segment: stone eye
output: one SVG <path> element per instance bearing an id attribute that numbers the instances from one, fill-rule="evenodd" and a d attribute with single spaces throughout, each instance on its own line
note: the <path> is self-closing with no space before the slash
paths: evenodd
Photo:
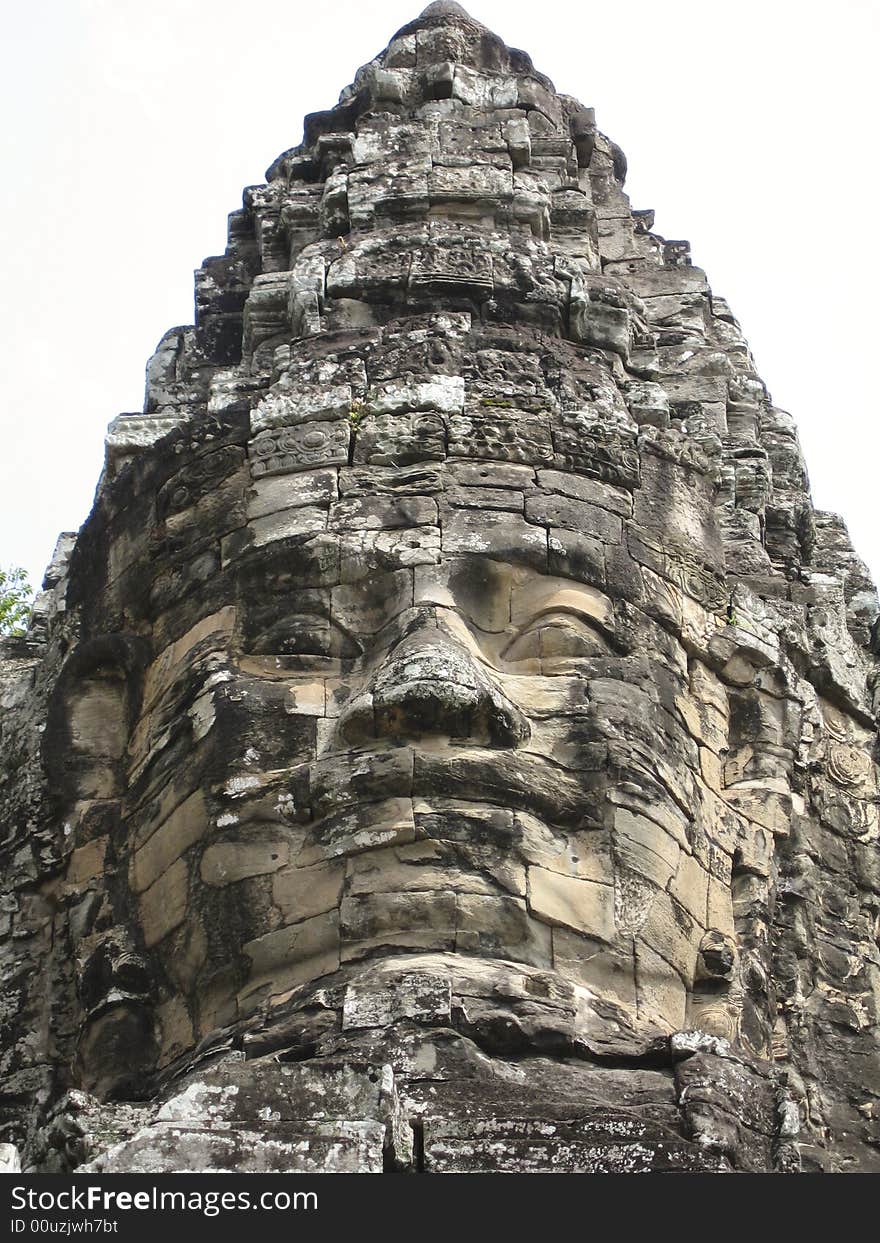
<path id="1" fill-rule="evenodd" d="M 511 663 L 533 659 L 592 657 L 609 654 L 610 649 L 608 643 L 594 626 L 583 618 L 573 613 L 559 612 L 542 616 L 534 620 L 511 641 L 503 653 L 504 662 Z"/>
<path id="2" fill-rule="evenodd" d="M 360 654 L 360 650 L 351 638 L 338 627 L 321 617 L 311 616 L 298 616 L 283 619 L 263 630 L 251 640 L 247 647 L 252 655 L 298 656 L 321 657 L 354 657 Z"/>

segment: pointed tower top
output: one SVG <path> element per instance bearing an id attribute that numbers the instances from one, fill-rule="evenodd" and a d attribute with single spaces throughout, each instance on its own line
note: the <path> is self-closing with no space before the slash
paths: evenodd
<path id="1" fill-rule="evenodd" d="M 430 18 L 452 16 L 463 18 L 470 21 L 474 20 L 464 7 L 453 0 L 435 0 L 420 13 L 420 18 Z"/>
<path id="2" fill-rule="evenodd" d="M 500 37 L 489 30 L 479 19 L 475 18 L 456 0 L 433 0 L 420 13 L 407 23 L 392 36 L 389 47 L 381 56 L 386 56 L 397 39 L 409 37 L 427 31 L 441 31 L 449 27 L 457 34 L 463 33 L 467 36 L 488 37 L 498 48 L 505 46 Z M 446 59 L 457 59 L 453 56 Z"/>

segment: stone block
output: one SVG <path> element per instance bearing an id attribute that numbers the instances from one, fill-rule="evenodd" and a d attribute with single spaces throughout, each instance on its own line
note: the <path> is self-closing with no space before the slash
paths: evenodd
<path id="1" fill-rule="evenodd" d="M 634 1014 L 636 1010 L 636 988 L 631 944 L 626 943 L 624 952 L 611 948 L 601 941 L 559 925 L 552 928 L 553 948 L 553 967 L 564 977 L 611 1001 Z"/>
<path id="2" fill-rule="evenodd" d="M 647 916 L 639 931 L 639 940 L 660 955 L 690 987 L 693 982 L 698 949 L 705 929 L 684 908 L 666 893 L 658 893 L 653 899 Z"/>
<path id="3" fill-rule="evenodd" d="M 248 520 L 259 519 L 281 511 L 308 506 L 324 508 L 338 497 L 336 470 L 332 469 L 310 470 L 294 474 L 258 478 L 254 483 L 249 497 L 247 514 Z"/>
<path id="4" fill-rule="evenodd" d="M 552 941 L 550 930 L 529 916 L 525 901 L 514 898 L 460 894 L 457 900 L 458 905 L 455 947 L 459 952 L 484 957 L 496 957 L 548 968 L 552 965 Z"/>
<path id="5" fill-rule="evenodd" d="M 211 843 L 203 852 L 200 867 L 200 875 L 204 883 L 213 886 L 225 886 L 252 877 L 270 874 L 285 866 L 289 855 L 289 843 L 284 840 L 260 840 L 256 841 L 238 840 Z"/>
<path id="6" fill-rule="evenodd" d="M 107 843 L 106 838 L 98 838 L 72 851 L 69 860 L 65 876 L 66 884 L 78 889 L 93 880 L 101 876 L 103 872 Z"/>
<path id="7" fill-rule="evenodd" d="M 442 545 L 444 553 L 452 555 L 465 554 L 484 554 L 497 559 L 526 564 L 542 572 L 547 568 L 547 534 L 544 528 L 533 526 L 517 515 L 497 512 L 475 514 L 468 509 L 451 513 L 442 531 Z"/>
<path id="8" fill-rule="evenodd" d="M 319 467 L 347 464 L 350 434 L 350 424 L 347 417 L 331 421 L 318 421 L 269 430 L 261 433 L 249 443 L 248 452 L 251 474 L 254 479 L 272 475 L 314 470 Z"/>
<path id="9" fill-rule="evenodd" d="M 336 1122 L 329 1124 L 282 1124 L 260 1121 L 258 1126 L 222 1131 L 204 1127 L 189 1128 L 175 1124 L 158 1124 L 140 1131 L 131 1139 L 108 1149 L 100 1156 L 80 1167 L 86 1173 L 168 1174 L 189 1173 L 382 1173 L 385 1126 L 375 1122 Z"/>
<path id="10" fill-rule="evenodd" d="M 343 962 L 363 957 L 382 947 L 448 951 L 454 949 L 457 919 L 456 896 L 452 892 L 422 892 L 363 894 L 344 898 L 340 910 Z"/>
<path id="11" fill-rule="evenodd" d="M 667 1032 L 681 1030 L 685 1025 L 687 1009 L 687 990 L 683 981 L 669 962 L 638 937 L 635 943 L 635 974 L 637 1005 L 639 1014 L 645 1021 L 655 1024 Z"/>
<path id="12" fill-rule="evenodd" d="M 139 904 L 140 923 L 145 945 L 149 948 L 157 944 L 182 923 L 186 915 L 188 899 L 189 877 L 187 865 L 183 859 L 178 859 L 141 894 Z"/>
<path id="13" fill-rule="evenodd" d="M 613 886 L 573 876 L 568 876 L 539 867 L 529 867 L 528 872 L 528 906 L 536 917 L 547 923 L 569 928 L 605 942 L 613 941 L 615 935 Z"/>
<path id="14" fill-rule="evenodd" d="M 208 815 L 203 793 L 199 790 L 181 802 L 149 836 L 145 836 L 142 829 L 140 836 L 142 843 L 132 854 L 130 869 L 130 882 L 134 891 L 140 893 L 149 888 L 163 872 L 191 846 L 202 838 L 208 829 Z"/>
<path id="15" fill-rule="evenodd" d="M 677 872 L 682 858 L 686 858 L 676 841 L 654 821 L 622 808 L 616 808 L 614 813 L 613 848 L 616 860 L 652 883 L 659 889 L 665 889 Z"/>
<path id="16" fill-rule="evenodd" d="M 336 909 L 340 902 L 345 875 L 345 861 L 334 861 L 306 867 L 294 865 L 277 870 L 273 878 L 272 897 L 285 925 L 298 922 Z"/>
<path id="17" fill-rule="evenodd" d="M 669 885 L 669 893 L 699 924 L 705 926 L 707 917 L 707 902 L 709 875 L 697 859 L 692 856 L 682 852 L 679 858 L 677 871 Z"/>
<path id="18" fill-rule="evenodd" d="M 279 982 L 289 988 L 338 969 L 340 958 L 339 911 L 332 910 L 277 929 L 244 944 L 241 951 L 250 959 L 250 978 L 256 984 Z"/>

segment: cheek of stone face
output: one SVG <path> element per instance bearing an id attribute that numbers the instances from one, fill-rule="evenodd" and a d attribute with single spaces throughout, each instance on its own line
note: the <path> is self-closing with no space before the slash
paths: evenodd
<path id="1" fill-rule="evenodd" d="M 297 868 L 305 883 L 301 902 L 285 888 L 284 878 L 290 878 L 292 861 L 301 855 L 306 830 L 292 822 L 288 784 L 241 777 L 229 782 L 224 796 L 199 793 L 189 823 L 172 823 L 178 845 L 189 847 L 139 898 L 140 927 L 147 946 L 153 948 L 174 993 L 183 998 L 199 1034 L 238 1017 L 241 991 L 258 976 L 273 990 L 282 987 L 290 975 L 302 980 L 325 972 L 306 965 L 311 955 L 290 929 L 279 938 L 276 934 L 291 919 L 298 923 L 324 906 L 315 872 Z"/>
<path id="2" fill-rule="evenodd" d="M 721 919 L 727 927 L 731 917 L 730 898 L 717 883 L 710 898 L 710 845 L 699 816 L 704 797 L 697 747 L 670 706 L 675 706 L 662 669 L 652 672 L 650 663 L 640 657 L 607 659 L 599 666 L 583 665 L 588 706 L 581 717 L 558 709 L 536 723 L 530 744 L 561 766 L 587 777 L 591 768 L 601 774 L 604 785 L 598 789 L 594 812 L 602 829 L 592 837 L 603 842 L 605 854 L 592 879 L 606 886 L 608 920 L 603 924 L 592 909 L 590 920 L 555 917 L 566 926 L 566 955 L 555 955 L 556 968 L 623 1004 L 636 1007 L 639 1017 L 672 1029 L 684 1024 L 701 953 L 709 932 Z M 583 945 L 580 959 L 573 951 L 575 935 L 601 942 L 601 952 Z M 717 994 L 729 984 L 729 972 L 705 983 Z"/>
<path id="3" fill-rule="evenodd" d="M 208 766 L 209 777 L 219 786 L 235 778 L 294 768 L 311 760 L 316 752 L 316 718 L 323 713 L 324 704 L 322 679 L 308 675 L 281 680 L 237 674 L 219 688 L 213 700 L 213 722 L 206 736 L 211 756 Z"/>

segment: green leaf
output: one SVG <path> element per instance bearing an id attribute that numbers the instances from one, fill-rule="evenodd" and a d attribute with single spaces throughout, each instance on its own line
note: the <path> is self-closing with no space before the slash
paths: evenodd
<path id="1" fill-rule="evenodd" d="M 4 569 L 0 567 L 0 637 L 9 637 L 24 634 L 26 630 L 31 608 L 33 593 L 26 572 L 20 567 Z"/>

